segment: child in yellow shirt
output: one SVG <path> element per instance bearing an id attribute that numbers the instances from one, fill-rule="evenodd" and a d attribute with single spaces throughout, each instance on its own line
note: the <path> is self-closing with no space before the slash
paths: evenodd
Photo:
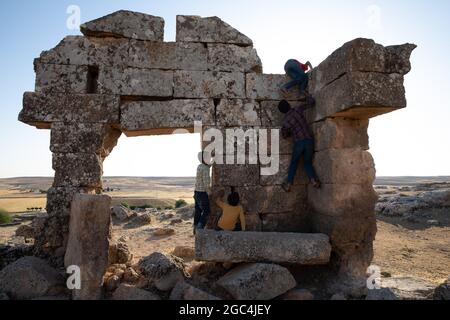
<path id="1" fill-rule="evenodd" d="M 226 203 L 221 200 L 224 195 L 224 191 L 222 191 L 221 195 L 216 201 L 217 206 L 221 208 L 223 212 L 219 220 L 218 224 L 217 231 L 245 231 L 246 224 L 245 223 L 245 218 L 244 211 L 241 205 L 239 205 L 240 199 L 239 194 L 233 190 L 229 196 Z M 240 220 L 240 229 L 237 225 L 238 220 Z"/>

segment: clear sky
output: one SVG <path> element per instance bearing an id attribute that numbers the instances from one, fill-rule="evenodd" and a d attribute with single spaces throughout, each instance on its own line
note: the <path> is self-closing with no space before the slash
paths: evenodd
<path id="1" fill-rule="evenodd" d="M 317 0 L 313 1 L 215 0 L 192 0 L 188 1 L 158 0 L 149 1 L 115 0 L 90 1 L 80 0 L 29 1 L 19 0 L 1 0 L 0 5 L 0 32 L 1 36 L 0 67 L 2 74 L 0 78 L 0 177 L 35 176 L 53 176 L 49 146 L 50 131 L 42 131 L 18 122 L 16 117 L 20 111 L 23 91 L 34 91 L 33 59 L 42 51 L 52 48 L 65 36 L 80 33 L 68 27 L 67 21 L 71 14 L 70 5 L 79 6 L 82 23 L 121 9 L 133 10 L 160 16 L 166 20 L 165 40 L 175 40 L 175 15 L 180 14 L 208 16 L 217 15 L 254 40 L 254 44 L 263 62 L 265 73 L 282 73 L 284 62 L 289 58 L 309 60 L 316 66 L 342 44 L 357 37 L 371 38 L 384 45 L 400 44 L 410 42 L 418 45 L 412 56 L 413 70 L 406 77 L 408 108 L 370 120 L 370 148 L 375 159 L 378 175 L 450 175 L 450 61 L 449 57 L 450 1 L 445 0 L 423 1 L 407 0 L 389 1 L 363 0 L 345 1 Z M 121 138 L 118 146 L 104 163 L 105 176 L 191 176 L 195 174 L 196 157 L 199 147 L 199 137 L 193 134 L 161 137 Z"/>

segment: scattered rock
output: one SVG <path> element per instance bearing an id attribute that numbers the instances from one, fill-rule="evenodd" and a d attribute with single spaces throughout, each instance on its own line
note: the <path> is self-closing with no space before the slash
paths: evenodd
<path id="1" fill-rule="evenodd" d="M 125 284 L 121 284 L 118 288 L 113 294 L 113 300 L 161 300 L 161 298 L 157 295 L 151 292 Z"/>
<path id="2" fill-rule="evenodd" d="M 114 206 L 112 209 L 112 214 L 120 221 L 125 221 L 135 216 L 135 213 L 130 209 L 125 207 L 125 206 L 120 205 L 118 206 Z"/>
<path id="3" fill-rule="evenodd" d="M 450 277 L 449 277 L 446 282 L 445 282 L 437 287 L 434 292 L 433 299 L 436 300 L 450 300 Z"/>
<path id="4" fill-rule="evenodd" d="M 173 213 L 165 213 L 160 216 L 160 220 L 163 221 L 171 219 L 175 216 Z"/>
<path id="5" fill-rule="evenodd" d="M 184 281 L 179 281 L 176 285 L 172 291 L 170 295 L 170 300 L 219 300 L 221 299 L 208 293 L 191 285 Z"/>
<path id="6" fill-rule="evenodd" d="M 157 237 L 166 236 L 170 236 L 174 234 L 175 234 L 175 230 L 170 228 L 159 228 L 155 230 L 154 229 L 153 234 L 152 232 L 153 236 L 159 236 Z"/>
<path id="7" fill-rule="evenodd" d="M 123 280 L 124 282 L 133 284 L 139 281 L 140 277 L 140 276 L 132 267 L 128 267 L 130 268 L 127 268 L 125 272 L 124 271 Z"/>
<path id="8" fill-rule="evenodd" d="M 440 226 L 440 222 L 437 220 L 428 220 L 427 223 L 428 225 L 433 226 Z"/>
<path id="9" fill-rule="evenodd" d="M 33 252 L 33 246 L 29 244 L 19 244 L 13 243 L 15 244 L 4 244 L 0 245 L 0 270 L 12 263 L 26 256 L 31 256 Z"/>
<path id="10" fill-rule="evenodd" d="M 119 241 L 116 243 L 110 244 L 109 249 L 109 263 L 110 265 L 115 264 L 125 264 L 130 261 L 132 260 L 133 256 L 130 251 L 128 246 L 125 242 L 121 241 Z"/>
<path id="11" fill-rule="evenodd" d="M 228 292 L 234 298 L 238 300 L 269 300 L 277 297 L 285 293 L 296 286 L 296 281 L 287 269 L 278 265 L 270 264 L 255 263 L 251 264 L 243 265 L 234 269 L 218 280 L 217 284 Z"/>
<path id="12" fill-rule="evenodd" d="M 175 256 L 182 258 L 188 259 L 192 259 L 195 258 L 195 248 L 184 246 L 179 246 L 175 247 L 172 254 Z"/>
<path id="13" fill-rule="evenodd" d="M 425 300 L 431 298 L 435 289 L 435 285 L 431 283 L 427 282 L 423 280 L 409 277 L 393 277 L 389 278 L 381 278 L 381 287 L 390 289 L 397 298 L 401 300 Z"/>
<path id="14" fill-rule="evenodd" d="M 48 295 L 52 295 L 57 293 L 64 289 L 64 280 L 62 276 L 59 272 L 48 265 L 46 261 L 35 257 L 24 257 L 9 265 L 0 271 L 0 282 L 2 291 L 6 292 L 11 299 L 24 300 L 32 299 Z"/>
<path id="15" fill-rule="evenodd" d="M 111 292 L 117 289 L 120 284 L 121 279 L 120 278 L 119 276 L 115 275 L 112 276 L 107 278 L 105 281 L 104 285 L 106 290 L 110 292 Z"/>
<path id="16" fill-rule="evenodd" d="M 174 219 L 173 218 L 170 222 L 171 225 L 179 224 L 183 222 L 183 220 L 178 218 Z"/>
<path id="17" fill-rule="evenodd" d="M 309 290 L 303 289 L 292 289 L 280 297 L 281 300 L 297 300 L 301 301 L 310 300 L 314 300 L 314 296 Z"/>
<path id="18" fill-rule="evenodd" d="M 25 240 L 34 238 L 35 232 L 33 227 L 29 225 L 22 225 L 16 230 L 15 235 L 20 237 L 24 237 L 25 239 Z"/>
<path id="19" fill-rule="evenodd" d="M 151 214 L 146 212 L 138 215 L 130 221 L 127 225 L 127 227 L 132 228 L 136 228 L 148 225 L 152 223 L 152 218 Z"/>
<path id="20" fill-rule="evenodd" d="M 171 255 L 166 255 L 156 252 L 142 259 L 138 262 L 139 271 L 151 281 L 152 281 L 157 288 L 162 291 L 169 291 L 175 286 L 177 282 L 184 279 L 185 271 L 185 267 L 182 259 Z"/>

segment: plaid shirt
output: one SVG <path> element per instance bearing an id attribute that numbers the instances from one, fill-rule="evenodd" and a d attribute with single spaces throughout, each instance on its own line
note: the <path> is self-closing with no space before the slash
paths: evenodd
<path id="1" fill-rule="evenodd" d="M 296 107 L 291 109 L 286 115 L 284 119 L 281 131 L 283 138 L 287 138 L 292 135 L 293 135 L 295 141 L 303 140 L 308 139 L 313 139 L 313 134 L 307 121 L 305 116 L 304 111 L 314 106 L 314 99 L 308 99 L 308 101 Z"/>
<path id="2" fill-rule="evenodd" d="M 195 191 L 200 192 L 209 192 L 211 187 L 210 170 L 210 166 L 208 166 L 204 164 L 200 164 L 197 168 L 196 182 L 195 185 Z"/>

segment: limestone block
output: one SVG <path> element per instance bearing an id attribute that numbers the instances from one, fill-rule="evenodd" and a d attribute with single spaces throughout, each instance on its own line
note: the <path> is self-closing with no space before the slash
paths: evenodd
<path id="1" fill-rule="evenodd" d="M 55 171 L 55 176 L 53 186 L 58 187 L 70 186 L 77 187 L 83 187 L 102 188 L 103 159 L 99 155 L 92 153 L 55 153 L 53 156 L 53 168 Z"/>
<path id="2" fill-rule="evenodd" d="M 130 49 L 130 39 L 110 37 L 100 38 L 91 38 L 80 36 L 66 36 L 56 47 L 50 50 L 42 52 L 37 62 L 51 64 L 65 65 L 90 66 L 131 66 Z"/>
<path id="3" fill-rule="evenodd" d="M 51 187 L 47 192 L 47 203 L 46 210 L 49 215 L 68 216 L 70 215 L 70 210 L 72 201 L 76 193 L 90 193 L 86 190 L 82 190 L 82 188 L 74 187 Z"/>
<path id="4" fill-rule="evenodd" d="M 300 96 L 299 90 L 294 88 L 290 90 L 289 94 L 283 95 L 280 91 L 281 86 L 291 80 L 285 75 L 273 74 L 268 74 L 248 73 L 246 76 L 246 92 L 247 98 L 259 100 L 299 100 L 304 98 Z"/>
<path id="5" fill-rule="evenodd" d="M 334 216 L 341 216 L 351 212 L 355 216 L 365 216 L 368 214 L 373 214 L 378 197 L 371 184 L 323 184 L 321 189 L 317 190 L 311 186 L 308 187 L 308 202 L 313 210 L 317 211 L 319 213 Z"/>
<path id="6" fill-rule="evenodd" d="M 164 27 L 165 23 L 163 18 L 141 13 L 123 10 L 120 10 L 108 15 L 83 24 L 80 27 L 82 33 L 87 36 L 101 37 L 110 36 L 121 37 L 151 41 L 164 41 Z"/>
<path id="7" fill-rule="evenodd" d="M 260 217 L 259 214 L 250 213 L 246 213 L 245 215 L 246 227 L 246 231 L 261 232 L 262 230 L 262 222 Z"/>
<path id="8" fill-rule="evenodd" d="M 262 145 L 263 141 L 267 141 L 267 154 L 272 155 L 278 154 L 279 155 L 291 155 L 293 151 L 294 144 L 294 140 L 292 136 L 287 138 L 283 138 L 281 132 L 281 127 L 271 127 L 265 126 L 260 128 L 259 135 L 259 140 Z M 263 149 L 259 149 L 260 154 L 263 153 Z"/>
<path id="9" fill-rule="evenodd" d="M 403 76 L 399 74 L 386 74 L 370 72 L 352 72 L 346 74 L 322 89 L 315 93 L 316 103 L 314 121 L 319 121 L 329 117 L 344 117 L 354 119 L 366 119 L 399 109 L 406 107 L 405 90 L 403 84 Z"/>
<path id="10" fill-rule="evenodd" d="M 268 232 L 219 232 L 206 230 L 197 232 L 195 240 L 196 242 L 196 259 L 200 261 L 225 262 L 233 263 L 252 262 L 260 262 L 289 263 L 301 265 L 317 265 L 328 263 L 330 256 L 331 249 L 328 236 L 321 234 L 284 233 Z M 263 247 L 260 243 L 264 243 Z"/>
<path id="11" fill-rule="evenodd" d="M 358 216 L 349 211 L 344 215 L 340 217 L 323 214 L 315 214 L 311 215 L 312 226 L 314 231 L 324 233 L 330 237 L 330 241 L 335 251 L 341 251 L 342 255 L 345 251 L 351 252 L 355 249 L 354 246 L 362 242 L 370 242 L 374 240 L 376 232 L 376 219 L 373 213 L 367 213 L 364 215 Z"/>
<path id="12" fill-rule="evenodd" d="M 88 66 L 82 66 L 60 65 L 35 63 L 36 80 L 35 87 L 36 92 L 41 93 L 87 93 L 88 73 Z"/>
<path id="13" fill-rule="evenodd" d="M 260 175 L 260 181 L 261 185 L 280 185 L 286 182 L 288 176 L 288 172 L 292 156 L 290 155 L 277 155 L 279 158 L 279 169 L 276 174 L 270 175 Z M 305 171 L 303 163 L 303 159 L 302 158 L 298 165 L 297 169 L 297 173 L 294 180 L 294 185 L 305 185 L 309 183 L 309 179 Z"/>
<path id="14" fill-rule="evenodd" d="M 235 44 L 243 46 L 253 46 L 252 40 L 217 17 L 209 17 L 203 18 L 199 16 L 189 16 L 177 15 L 176 38 L 176 42 L 193 42 L 216 43 L 222 43 Z"/>
<path id="15" fill-rule="evenodd" d="M 328 149 L 359 148 L 363 150 L 369 150 L 369 140 L 367 131 L 368 129 L 368 120 L 356 120 L 341 118 L 335 118 L 333 119 L 328 119 L 313 124 L 312 126 L 315 138 L 315 150 L 320 151 Z"/>
<path id="16" fill-rule="evenodd" d="M 104 67 L 100 69 L 98 80 L 98 92 L 104 94 L 115 94 L 129 96 L 171 97 L 173 94 L 173 72 L 169 71 L 145 69 L 131 68 Z"/>
<path id="17" fill-rule="evenodd" d="M 217 282 L 218 285 L 226 290 L 237 300 L 269 300 L 281 295 L 296 286 L 296 282 L 293 276 L 286 268 L 273 264 L 268 264 L 257 263 L 253 264 L 243 265 L 234 269 L 228 273 Z"/>
<path id="18" fill-rule="evenodd" d="M 96 300 L 101 298 L 101 288 L 103 284 L 103 277 L 108 266 L 108 258 L 109 238 L 111 223 L 111 216 L 110 212 L 111 198 L 105 195 L 96 195 L 76 194 L 71 207 L 69 240 L 65 257 L 65 264 L 66 268 L 74 265 L 80 267 L 81 277 L 81 290 L 73 290 L 73 298 L 77 300 Z"/>
<path id="19" fill-rule="evenodd" d="M 208 70 L 208 52 L 204 45 L 200 43 L 170 42 L 147 42 L 131 40 L 127 60 L 123 62 L 130 66 L 140 68 L 176 70 L 195 70 L 204 71 Z"/>
<path id="20" fill-rule="evenodd" d="M 395 73 L 403 75 L 407 74 L 411 70 L 411 65 L 409 59 L 412 52 L 417 46 L 410 44 L 395 46 L 385 47 L 369 39 L 359 38 L 346 43 L 340 48 L 336 50 L 313 71 L 312 75 L 311 88 L 315 91 L 319 90 L 333 81 L 347 73 L 359 71 L 366 72 L 374 72 L 386 74 Z"/>
<path id="21" fill-rule="evenodd" d="M 322 183 L 329 184 L 364 184 L 371 185 L 375 179 L 375 167 L 373 159 L 369 152 L 358 149 L 328 149 L 328 150 L 317 152 L 315 153 L 313 162 L 318 176 Z"/>
<path id="22" fill-rule="evenodd" d="M 262 231 L 265 232 L 296 232 L 294 233 L 304 232 L 306 233 L 310 231 L 309 227 L 309 219 L 308 219 L 306 207 L 302 208 L 299 207 L 299 210 L 287 213 L 261 214 L 262 227 Z"/>
<path id="23" fill-rule="evenodd" d="M 40 125 L 50 127 L 49 123 L 54 122 L 76 122 L 91 123 L 96 122 L 100 123 L 119 124 L 119 108 L 120 100 L 118 96 L 99 95 L 91 94 L 64 94 L 48 95 L 40 93 L 25 92 L 23 100 L 23 108 L 19 116 L 19 120 L 25 123 L 33 125 Z"/>
<path id="24" fill-rule="evenodd" d="M 293 187 L 288 197 L 286 197 L 286 192 L 279 186 L 257 186 L 239 187 L 235 189 L 240 195 L 241 203 L 246 213 L 284 213 L 299 210 L 303 208 L 306 201 L 306 185 L 299 185 Z"/>
<path id="25" fill-rule="evenodd" d="M 215 71 L 238 72 L 244 72 L 246 73 L 251 72 L 262 73 L 262 63 L 255 48 L 249 47 L 244 47 L 236 45 L 226 44 L 208 44 L 208 70 Z"/>
<path id="26" fill-rule="evenodd" d="M 174 78 L 174 97 L 179 98 L 245 98 L 245 75 L 242 73 L 236 73 L 197 71 L 175 71 Z"/>
<path id="27" fill-rule="evenodd" d="M 196 99 L 194 100 L 181 100 L 159 101 L 147 101 L 127 102 L 122 105 L 121 110 L 121 128 L 125 131 L 142 131 L 149 130 L 168 129 L 172 128 L 172 130 L 183 128 L 194 129 L 194 121 L 200 121 L 205 125 L 214 125 L 214 104 L 212 100 L 206 99 Z"/>
<path id="28" fill-rule="evenodd" d="M 222 165 L 215 164 L 212 169 L 213 185 L 218 186 L 232 186 L 236 187 L 241 186 L 255 186 L 259 185 L 259 177 L 260 173 L 259 169 L 259 165 L 253 165 L 221 164 Z"/>
<path id="29" fill-rule="evenodd" d="M 118 138 L 122 135 L 120 131 L 104 124 L 98 123 L 75 123 L 53 122 L 51 128 L 51 137 L 50 150 L 55 153 L 95 153 L 100 155 L 104 158 L 109 155 L 112 150 L 117 144 Z"/>
<path id="30" fill-rule="evenodd" d="M 260 126 L 261 124 L 259 103 L 255 101 L 251 100 L 233 99 L 222 99 L 217 106 L 216 111 L 217 125 L 223 127 L 253 126 Z"/>

